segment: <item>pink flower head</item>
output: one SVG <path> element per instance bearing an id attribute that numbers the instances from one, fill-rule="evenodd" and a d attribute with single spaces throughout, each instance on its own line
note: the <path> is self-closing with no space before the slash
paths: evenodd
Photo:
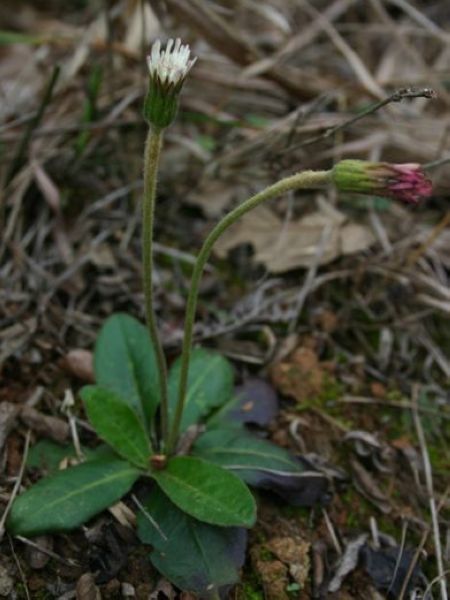
<path id="1" fill-rule="evenodd" d="M 405 164 L 396 164 L 390 165 L 394 175 L 388 184 L 388 188 L 391 193 L 392 197 L 396 198 L 406 203 L 417 204 L 423 199 L 428 198 L 432 193 L 432 182 L 426 177 L 419 164 L 411 163 Z"/>
<path id="2" fill-rule="evenodd" d="M 379 163 L 357 160 L 342 160 L 333 169 L 333 180 L 338 190 L 346 192 L 352 192 L 389 197 L 410 204 L 417 204 L 422 200 L 428 198 L 432 193 L 432 185 L 419 164 L 411 163 L 401 164 Z"/>

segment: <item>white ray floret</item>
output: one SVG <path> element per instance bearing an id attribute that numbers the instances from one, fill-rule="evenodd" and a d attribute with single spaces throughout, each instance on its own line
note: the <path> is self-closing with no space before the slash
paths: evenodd
<path id="1" fill-rule="evenodd" d="M 171 39 L 168 40 L 165 50 L 161 50 L 161 43 L 159 39 L 154 43 L 151 49 L 151 53 L 147 56 L 147 62 L 151 78 L 158 79 L 161 84 L 178 86 L 178 84 L 182 84 L 188 73 L 196 61 L 196 57 L 190 59 L 190 50 L 189 45 L 182 45 L 179 38 L 175 40 Z"/>

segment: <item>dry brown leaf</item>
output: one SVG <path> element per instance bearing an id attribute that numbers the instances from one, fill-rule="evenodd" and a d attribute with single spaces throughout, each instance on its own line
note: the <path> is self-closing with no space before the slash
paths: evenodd
<path id="1" fill-rule="evenodd" d="M 130 12 L 127 16 L 127 26 L 123 44 L 127 50 L 133 53 L 139 53 L 143 47 L 148 48 L 153 40 L 160 34 L 160 23 L 156 15 L 152 9 L 149 3 L 137 2 L 134 0 L 128 3 L 132 5 Z"/>
<path id="2" fill-rule="evenodd" d="M 136 523 L 136 517 L 132 510 L 123 502 L 119 500 L 119 502 L 108 508 L 109 512 L 116 518 L 119 523 L 125 527 L 131 528 L 135 527 Z"/>
<path id="3" fill-rule="evenodd" d="M 36 183 L 44 198 L 56 216 L 54 229 L 55 239 L 59 251 L 65 263 L 69 266 L 73 261 L 73 250 L 66 232 L 64 221 L 61 211 L 61 201 L 59 189 L 45 170 L 44 167 L 37 162 L 33 160 L 32 169 Z"/>
<path id="4" fill-rule="evenodd" d="M 254 261 L 263 264 L 271 273 L 280 273 L 300 267 L 309 267 L 316 262 L 320 265 L 327 264 L 342 255 L 352 254 L 369 248 L 374 242 L 375 238 L 370 229 L 364 225 L 346 222 L 346 216 L 324 203 L 320 210 L 295 221 L 285 224 L 268 208 L 262 206 L 245 215 L 222 236 L 215 245 L 215 251 L 221 258 L 225 258 L 229 251 L 241 244 L 252 244 L 255 250 Z M 324 228 L 328 228 L 328 235 L 323 239 Z M 323 251 L 318 253 L 319 245 Z"/>
<path id="5" fill-rule="evenodd" d="M 392 509 L 387 496 L 380 488 L 374 478 L 363 466 L 360 462 L 351 457 L 350 462 L 354 479 L 355 486 L 362 495 L 373 504 L 382 512 L 385 514 L 389 514 Z"/>
<path id="6" fill-rule="evenodd" d="M 89 256 L 92 263 L 97 267 L 102 269 L 106 269 L 108 268 L 116 270 L 117 268 L 117 263 L 111 247 L 111 246 L 105 243 L 97 246 L 90 251 Z"/>
<path id="7" fill-rule="evenodd" d="M 44 82 L 43 74 L 38 68 L 35 56 L 35 52 L 32 47 L 21 44 L 7 45 L 0 48 L 0 95 L 1 99 L 0 108 L 0 121 L 4 122 L 14 115 L 22 115 L 34 108 L 36 96 L 41 89 Z"/>
<path id="8" fill-rule="evenodd" d="M 239 197 L 239 189 L 225 181 L 221 180 L 212 180 L 208 178 L 201 182 L 199 186 L 185 198 L 187 203 L 201 208 L 206 216 L 212 218 L 216 218 L 221 216 L 226 208 L 232 203 L 232 200 Z"/>

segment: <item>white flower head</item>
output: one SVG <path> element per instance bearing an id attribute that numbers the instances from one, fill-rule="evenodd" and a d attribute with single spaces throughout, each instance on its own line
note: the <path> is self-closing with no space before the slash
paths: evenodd
<path id="1" fill-rule="evenodd" d="M 190 50 L 189 45 L 182 45 L 179 38 L 175 40 L 171 39 L 168 40 L 165 50 L 161 50 L 161 43 L 159 39 L 154 43 L 151 49 L 151 53 L 146 57 L 151 79 L 156 83 L 165 86 L 180 88 L 190 70 L 196 61 L 196 57 L 190 59 Z"/>

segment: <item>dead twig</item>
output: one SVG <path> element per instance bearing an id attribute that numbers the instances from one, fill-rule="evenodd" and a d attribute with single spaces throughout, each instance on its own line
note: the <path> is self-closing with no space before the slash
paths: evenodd
<path id="1" fill-rule="evenodd" d="M 326 130 L 322 133 L 297 144 L 295 144 L 283 150 L 282 154 L 290 153 L 294 150 L 322 141 L 334 136 L 338 132 L 348 128 L 359 121 L 376 112 L 382 108 L 392 103 L 400 102 L 406 99 L 421 98 L 431 99 L 436 97 L 436 92 L 432 89 L 427 87 L 421 88 L 407 87 L 409 88 L 402 88 L 393 92 L 392 94 L 360 112 L 355 116 L 343 122 Z M 426 167 L 430 168 L 435 163 L 431 163 Z"/>
<path id="2" fill-rule="evenodd" d="M 22 460 L 18 475 L 17 476 L 15 484 L 11 493 L 10 498 L 2 516 L 0 520 L 0 541 L 2 540 L 5 532 L 5 525 L 9 512 L 16 497 L 19 491 L 20 487 L 23 477 L 26 463 L 28 455 L 29 446 L 31 437 L 31 430 L 28 430 L 26 435 L 24 448 Z"/>
<path id="3" fill-rule="evenodd" d="M 432 469 L 431 465 L 425 437 L 418 409 L 418 400 L 420 393 L 420 389 L 418 385 L 414 385 L 413 391 L 411 399 L 412 405 L 412 414 L 418 438 L 422 456 L 425 478 L 425 482 L 432 522 L 433 537 L 436 557 L 436 564 L 438 572 L 442 600 L 448 600 L 446 580 L 443 564 L 438 515 L 434 495 Z"/>

